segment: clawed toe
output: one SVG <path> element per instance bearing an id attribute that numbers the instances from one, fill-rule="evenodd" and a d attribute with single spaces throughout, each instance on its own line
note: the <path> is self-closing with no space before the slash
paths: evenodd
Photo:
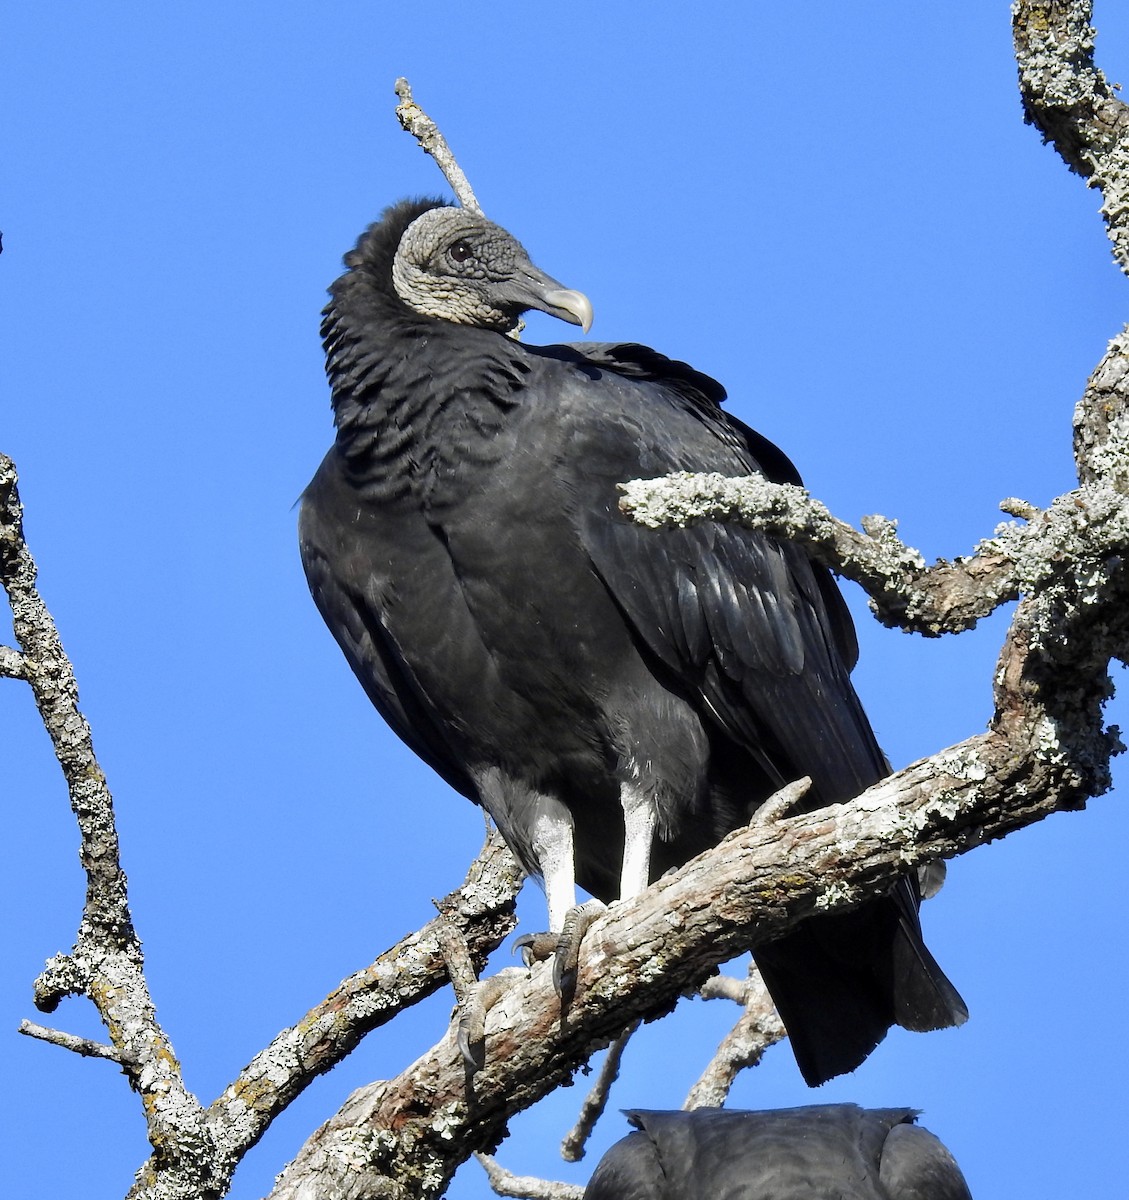
<path id="1" fill-rule="evenodd" d="M 485 1065 L 485 1022 L 487 1013 L 502 997 L 517 975 L 525 978 L 525 970 L 517 968 L 503 970 L 488 978 L 477 983 L 459 1003 L 456 1039 L 460 1053 L 468 1069 L 474 1074 Z"/>
<path id="2" fill-rule="evenodd" d="M 558 994 L 567 1002 L 575 991 L 580 949 L 584 935 L 593 922 L 606 910 L 600 901 L 592 900 L 581 905 L 570 908 L 565 916 L 562 928 L 559 933 L 550 932 L 525 935 L 515 941 L 514 950 L 520 950 L 526 967 L 532 967 L 533 963 L 553 958 L 553 985 Z"/>

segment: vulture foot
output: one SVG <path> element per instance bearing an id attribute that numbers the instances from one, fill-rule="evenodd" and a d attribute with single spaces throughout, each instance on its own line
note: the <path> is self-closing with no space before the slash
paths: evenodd
<path id="1" fill-rule="evenodd" d="M 553 982 L 556 992 L 566 1002 L 574 994 L 576 983 L 580 948 L 584 935 L 593 922 L 605 911 L 606 906 L 598 900 L 592 900 L 567 910 L 561 931 L 525 935 L 514 942 L 514 950 L 520 950 L 527 967 L 551 957 L 553 961 Z"/>
<path id="2" fill-rule="evenodd" d="M 524 968 L 507 968 L 488 978 L 477 983 L 459 1003 L 456 1041 L 461 1055 L 469 1071 L 474 1074 L 485 1065 L 485 1022 L 487 1013 L 501 998 L 518 975 L 523 979 L 527 976 Z"/>

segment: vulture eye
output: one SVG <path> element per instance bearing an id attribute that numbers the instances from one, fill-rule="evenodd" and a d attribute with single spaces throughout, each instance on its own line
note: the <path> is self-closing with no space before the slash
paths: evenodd
<path id="1" fill-rule="evenodd" d="M 470 244 L 465 240 L 459 240 L 452 245 L 449 250 L 449 255 L 453 261 L 460 264 L 465 262 L 471 258 L 473 254 Z"/>

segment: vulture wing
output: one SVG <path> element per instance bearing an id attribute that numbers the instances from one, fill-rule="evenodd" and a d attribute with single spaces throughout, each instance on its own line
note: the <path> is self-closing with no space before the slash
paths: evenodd
<path id="1" fill-rule="evenodd" d="M 630 478 L 680 471 L 761 474 L 777 482 L 800 482 L 794 467 L 778 448 L 719 409 L 723 391 L 714 380 L 644 347 L 600 344 L 573 347 L 592 374 L 601 419 L 577 423 L 569 455 L 558 467 L 583 502 L 574 515 L 593 565 L 648 650 L 683 683 L 697 692 L 714 721 L 758 761 L 778 786 L 807 773 L 813 777 L 812 808 L 852 797 L 889 770 L 848 677 L 858 652 L 849 616 L 831 576 L 798 548 L 736 525 L 705 522 L 683 529 L 647 530 L 618 511 L 616 484 Z"/>
<path id="2" fill-rule="evenodd" d="M 850 799 L 888 773 L 888 767 L 848 676 L 858 654 L 852 624 L 831 575 L 796 546 L 736 525 L 705 521 L 687 528 L 647 530 L 619 512 L 615 483 L 679 471 L 762 474 L 775 481 L 799 482 L 794 466 L 770 443 L 720 410 L 721 385 L 642 346 L 573 346 L 594 385 L 603 419 L 577 422 L 573 446 L 559 467 L 579 498 L 574 517 L 592 563 L 645 648 L 699 702 L 719 729 L 754 760 L 774 787 L 808 774 L 814 782 L 806 802 L 813 808 Z M 906 876 L 891 892 L 848 913 L 822 918 L 757 951 L 756 959 L 788 1030 L 801 1071 L 812 1085 L 858 1066 L 894 1022 L 919 1030 L 947 1027 L 967 1018 L 965 1005 L 923 944 L 917 914 L 916 882 Z"/>

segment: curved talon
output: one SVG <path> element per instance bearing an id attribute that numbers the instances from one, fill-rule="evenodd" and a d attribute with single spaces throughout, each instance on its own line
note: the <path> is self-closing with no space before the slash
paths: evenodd
<path id="1" fill-rule="evenodd" d="M 525 979 L 525 970 L 518 968 L 507 968 L 473 986 L 459 1004 L 459 1013 L 456 1037 L 456 1042 L 462 1058 L 473 1075 L 485 1065 L 485 1025 L 486 1015 L 503 996 L 516 974 Z"/>
<path id="2" fill-rule="evenodd" d="M 567 913 L 553 953 L 553 982 L 556 992 L 566 1003 L 574 994 L 578 972 L 579 954 L 583 936 L 596 919 L 605 911 L 605 905 L 596 899 L 571 908 Z"/>
<path id="3" fill-rule="evenodd" d="M 547 932 L 532 934 L 527 934 L 515 939 L 512 948 L 512 952 L 521 952 L 522 961 L 527 969 L 531 969 L 534 963 L 546 960 L 552 956 L 556 949 L 559 941 L 559 935 Z"/>

